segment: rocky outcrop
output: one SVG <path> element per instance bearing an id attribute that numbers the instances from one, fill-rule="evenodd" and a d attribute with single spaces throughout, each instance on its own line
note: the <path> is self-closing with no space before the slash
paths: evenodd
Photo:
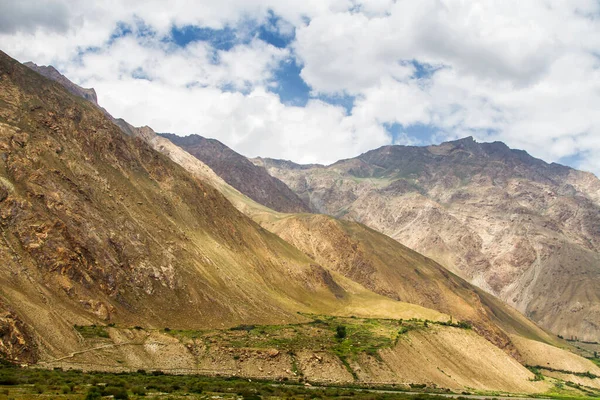
<path id="1" fill-rule="evenodd" d="M 9 309 L 6 304 L 0 302 L 0 358 L 4 359 L 12 363 L 25 364 L 35 363 L 38 359 L 37 348 L 34 339 L 21 319 L 17 316 L 15 312 Z"/>

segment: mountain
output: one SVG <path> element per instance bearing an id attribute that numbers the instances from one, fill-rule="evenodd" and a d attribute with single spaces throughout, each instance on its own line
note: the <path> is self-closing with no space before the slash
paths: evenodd
<path id="1" fill-rule="evenodd" d="M 52 66 L 39 66 L 32 62 L 25 62 L 24 65 L 33 70 L 46 77 L 59 83 L 71 93 L 75 95 L 83 98 L 97 105 L 98 105 L 96 91 L 92 88 L 83 88 L 80 86 L 73 83 Z"/>
<path id="2" fill-rule="evenodd" d="M 276 211 L 293 213 L 298 212 L 310 212 L 308 206 L 280 180 L 271 176 L 264 168 L 256 166 L 246 158 L 215 139 L 208 139 L 198 135 L 191 135 L 183 137 L 171 134 L 161 134 L 162 137 L 166 138 L 203 162 L 230 185 L 257 202 L 266 206 Z"/>
<path id="3" fill-rule="evenodd" d="M 504 143 L 477 143 L 471 137 L 435 146 L 422 147 L 402 146 L 386 146 L 347 160 L 341 160 L 329 166 L 302 166 L 286 161 L 257 158 L 255 162 L 283 181 L 317 212 L 363 223 L 430 257 L 476 285 L 497 296 L 546 328 L 565 337 L 590 341 L 600 341 L 600 181 L 593 175 L 556 164 L 548 164 L 521 151 L 509 149 Z"/>
<path id="4" fill-rule="evenodd" d="M 250 321 L 257 323 L 296 322 L 303 319 L 297 311 L 342 312 L 355 298 L 339 285 L 329 272 L 292 246 L 259 226 L 232 206 L 223 195 L 153 149 L 139 137 L 127 136 L 92 103 L 70 94 L 57 84 L 24 67 L 4 54 L 0 54 L 0 221 L 1 233 L 0 305 L 8 337 L 24 339 L 22 348 L 4 350 L 9 357 L 37 360 L 80 349 L 81 343 L 72 326 L 104 322 L 128 326 L 200 328 L 225 327 Z M 387 299 L 361 291 L 375 301 Z"/>
<path id="5" fill-rule="evenodd" d="M 0 53 L 0 225 L 2 229 L 0 279 L 0 353 L 16 361 L 34 362 L 36 366 L 116 371 L 141 369 L 318 382 L 324 383 L 393 384 L 408 388 L 408 383 L 453 389 L 539 393 L 552 389 L 550 382 L 536 381 L 523 364 L 540 363 L 550 368 L 562 366 L 568 379 L 585 379 L 581 373 L 600 374 L 593 363 L 555 346 L 570 346 L 547 334 L 518 313 L 450 272 L 435 262 L 362 225 L 321 215 L 279 213 L 259 204 L 225 182 L 204 163 L 147 127 L 136 128 L 107 114 Z M 348 328 L 348 338 L 338 341 L 333 335 L 340 323 Z M 550 348 L 553 357 L 543 356 Z"/>

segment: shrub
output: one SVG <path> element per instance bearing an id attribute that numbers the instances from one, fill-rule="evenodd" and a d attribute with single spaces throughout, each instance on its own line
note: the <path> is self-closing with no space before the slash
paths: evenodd
<path id="1" fill-rule="evenodd" d="M 232 327 L 231 326 L 230 330 L 235 331 L 246 331 L 248 332 L 253 330 L 254 328 L 255 330 L 255 325 L 240 325 Z"/>
<path id="2" fill-rule="evenodd" d="M 202 385 L 201 384 L 196 382 L 197 383 L 193 383 L 189 388 L 189 391 L 192 393 L 202 393 L 204 389 Z"/>
<path id="3" fill-rule="evenodd" d="M 347 335 L 346 327 L 342 325 L 340 325 L 336 327 L 336 337 L 339 339 L 344 339 Z"/>
<path id="4" fill-rule="evenodd" d="M 45 387 L 41 385 L 35 384 L 33 388 L 34 392 L 38 394 L 43 394 L 46 389 Z"/>
<path id="5" fill-rule="evenodd" d="M 0 375 L 0 385 L 9 386 L 17 385 L 18 383 L 16 377 L 10 374 L 6 374 L 8 375 Z"/>
<path id="6" fill-rule="evenodd" d="M 128 395 L 126 389 L 122 387 L 106 387 L 103 392 L 102 394 L 108 396 L 113 395 L 114 399 L 121 400 L 126 400 L 128 399 Z"/>
<path id="7" fill-rule="evenodd" d="M 409 386 L 414 389 L 422 389 L 426 387 L 428 385 L 424 384 L 420 384 L 410 383 Z"/>
<path id="8" fill-rule="evenodd" d="M 465 329 L 472 329 L 472 324 L 467 321 L 461 321 L 456 325 L 460 328 Z"/>
<path id="9" fill-rule="evenodd" d="M 85 400 L 97 400 L 101 398 L 102 396 L 102 394 L 97 386 L 93 386 L 89 388 L 86 395 Z"/>
<path id="10" fill-rule="evenodd" d="M 134 386 L 132 389 L 132 393 L 135 395 L 140 396 L 144 396 L 146 395 L 146 391 L 144 387 L 142 386 Z"/>

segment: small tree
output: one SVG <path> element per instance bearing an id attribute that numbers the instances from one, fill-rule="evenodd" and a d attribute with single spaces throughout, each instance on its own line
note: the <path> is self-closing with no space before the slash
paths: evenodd
<path id="1" fill-rule="evenodd" d="M 336 337 L 339 339 L 343 339 L 347 336 L 346 327 L 342 325 L 338 325 L 336 329 Z"/>

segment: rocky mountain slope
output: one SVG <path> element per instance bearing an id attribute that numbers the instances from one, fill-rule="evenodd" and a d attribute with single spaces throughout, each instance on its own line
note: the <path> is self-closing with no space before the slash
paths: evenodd
<path id="1" fill-rule="evenodd" d="M 68 93 L 60 86 L 27 69 L 4 54 L 0 54 L 0 260 L 0 297 L 3 326 L 7 327 L 9 343 L 22 342 L 22 347 L 3 344 L 5 355 L 11 358 L 33 360 L 80 349 L 81 343 L 73 326 L 102 322 L 153 327 L 174 326 L 192 328 L 226 327 L 245 322 L 266 323 L 292 322 L 302 320 L 297 311 L 342 311 L 364 293 L 367 301 L 389 301 L 364 289 L 348 292 L 323 268 L 294 247 L 262 228 L 238 211 L 220 193 L 153 149 L 141 138 L 127 136 L 91 103 Z"/>
<path id="2" fill-rule="evenodd" d="M 161 134 L 161 135 L 208 165 L 212 170 L 229 184 L 252 199 L 276 211 L 293 213 L 298 212 L 310 212 L 308 206 L 280 180 L 271 176 L 264 168 L 256 166 L 246 158 L 215 139 L 208 139 L 198 135 L 191 135 L 184 137 L 171 134 Z"/>
<path id="3" fill-rule="evenodd" d="M 253 160 L 290 186 L 315 211 L 363 223 L 434 259 L 471 282 L 502 299 L 556 334 L 591 341 L 600 341 L 600 182 L 594 175 L 555 164 L 548 164 L 521 151 L 512 150 L 502 143 L 476 143 L 471 137 L 437 146 L 422 147 L 388 146 L 368 152 L 353 159 L 343 160 L 329 166 L 301 166 L 287 161 L 260 159 Z"/>

